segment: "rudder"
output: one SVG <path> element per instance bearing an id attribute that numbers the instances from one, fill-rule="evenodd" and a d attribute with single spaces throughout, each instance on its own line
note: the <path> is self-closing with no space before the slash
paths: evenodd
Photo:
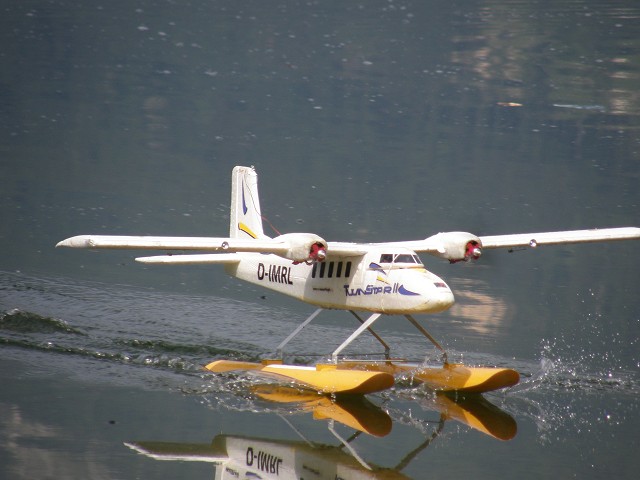
<path id="1" fill-rule="evenodd" d="M 253 167 L 235 166 L 232 172 L 231 208 L 230 215 L 230 238 L 266 238 L 263 231 L 262 218 L 258 190 L 258 183 L 257 174 Z"/>

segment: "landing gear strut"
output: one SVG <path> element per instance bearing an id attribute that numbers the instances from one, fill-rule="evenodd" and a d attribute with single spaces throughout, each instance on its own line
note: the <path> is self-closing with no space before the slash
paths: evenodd
<path id="1" fill-rule="evenodd" d="M 354 340 L 364 331 L 368 330 L 385 349 L 385 359 L 390 359 L 390 347 L 370 326 L 381 317 L 382 313 L 374 313 L 370 315 L 368 319 L 364 320 L 353 310 L 348 310 L 361 324 L 341 345 L 332 352 L 331 357 L 332 363 L 337 363 L 339 354 Z M 284 346 L 292 340 L 296 336 L 314 319 L 324 310 L 321 308 L 315 311 L 290 334 L 277 348 L 277 356 L 282 359 Z M 439 350 L 442 352 L 443 362 L 446 366 L 449 363 L 447 353 L 445 350 L 435 339 L 413 316 L 406 314 L 405 316 L 418 330 L 423 335 Z"/>

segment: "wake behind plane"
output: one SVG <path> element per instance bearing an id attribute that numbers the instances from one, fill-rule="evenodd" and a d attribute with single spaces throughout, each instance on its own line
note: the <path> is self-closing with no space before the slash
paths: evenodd
<path id="1" fill-rule="evenodd" d="M 191 237 L 80 235 L 58 242 L 57 247 L 100 249 L 140 249 L 182 253 L 137 257 L 136 261 L 147 264 L 222 264 L 229 275 L 300 300 L 319 307 L 278 346 L 276 358 L 259 363 L 217 360 L 204 367 L 211 371 L 250 370 L 264 376 L 298 383 L 325 393 L 338 394 L 342 393 L 365 394 L 392 387 L 396 375 L 409 375 L 437 390 L 480 393 L 514 385 L 519 381 L 519 374 L 512 369 L 485 367 L 481 368 L 450 363 L 446 352 L 413 315 L 438 313 L 449 309 L 454 303 L 453 292 L 445 281 L 426 269 L 418 254 L 424 253 L 445 259 L 452 263 L 477 260 L 488 250 L 499 248 L 534 248 L 545 245 L 583 243 L 640 239 L 640 228 L 630 227 L 486 236 L 479 236 L 466 232 L 441 232 L 422 240 L 375 243 L 328 242 L 315 233 L 288 233 L 272 238 L 265 234 L 258 190 L 257 173 L 253 167 L 235 166 L 232 173 L 229 237 Z M 330 361 L 312 366 L 287 365 L 282 362 L 284 346 L 325 309 L 339 309 L 349 311 L 361 325 L 330 354 Z M 442 353 L 442 365 L 428 366 L 390 357 L 390 346 L 370 327 L 383 315 L 402 315 Z M 367 329 L 384 348 L 383 360 L 356 361 L 343 358 L 342 351 Z"/>

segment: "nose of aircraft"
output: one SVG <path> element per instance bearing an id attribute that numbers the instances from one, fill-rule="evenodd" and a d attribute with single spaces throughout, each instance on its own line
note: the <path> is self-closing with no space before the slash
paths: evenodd
<path id="1" fill-rule="evenodd" d="M 425 272 L 427 279 L 427 296 L 428 300 L 425 304 L 426 312 L 435 313 L 447 310 L 455 303 L 455 299 L 451 290 L 444 280 L 430 272 Z"/>
<path id="2" fill-rule="evenodd" d="M 387 298 L 384 306 L 386 313 L 437 313 L 449 309 L 454 303 L 454 296 L 451 290 L 444 280 L 424 269 L 402 269 L 391 272 L 396 275 L 392 279 L 396 294 Z"/>

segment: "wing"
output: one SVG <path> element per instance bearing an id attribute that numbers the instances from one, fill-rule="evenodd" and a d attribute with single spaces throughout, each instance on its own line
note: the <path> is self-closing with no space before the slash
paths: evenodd
<path id="1" fill-rule="evenodd" d="M 135 249 L 220 251 L 229 253 L 238 252 L 247 252 L 270 253 L 285 255 L 290 247 L 288 242 L 275 239 L 244 239 L 217 237 L 176 237 L 154 236 L 123 236 L 101 235 L 79 235 L 60 241 L 56 246 L 61 247 L 97 249 Z"/>
<path id="2" fill-rule="evenodd" d="M 239 257 L 232 254 L 242 252 L 271 253 L 297 261 L 305 261 L 310 258 L 310 247 L 318 244 L 321 248 L 325 243 L 321 238 L 311 234 L 288 234 L 272 239 L 241 239 L 221 237 L 182 237 L 83 235 L 69 238 L 57 243 L 58 247 L 101 249 L 134 249 L 212 251 L 220 254 L 170 255 L 150 257 L 141 257 L 135 260 L 145 263 L 189 264 L 198 263 L 231 263 L 239 261 Z M 640 228 L 634 227 L 615 228 L 484 236 L 480 237 L 464 232 L 442 232 L 423 240 L 364 244 L 341 242 L 328 242 L 325 253 L 337 256 L 360 256 L 365 254 L 372 248 L 386 247 L 393 248 L 399 247 L 422 253 L 426 253 L 445 258 L 453 262 L 479 257 L 482 249 L 505 248 L 560 244 L 596 242 L 640 239 Z"/>
<path id="3" fill-rule="evenodd" d="M 326 242 L 317 235 L 308 233 L 283 234 L 275 238 L 243 239 L 224 237 L 185 237 L 139 236 L 87 235 L 76 236 L 66 239 L 58 243 L 58 247 L 101 249 L 137 249 L 218 252 L 225 254 L 253 252 L 253 253 L 274 254 L 298 262 L 312 261 L 326 256 Z M 162 261 L 157 258 L 153 262 L 147 258 L 141 261 L 148 263 L 226 263 L 238 261 L 238 258 L 228 257 L 213 258 L 216 255 L 192 255 L 189 261 L 185 255 L 183 260 L 178 260 L 177 257 L 169 256 Z"/>
<path id="4" fill-rule="evenodd" d="M 640 239 L 640 228 L 632 227 L 623 227 L 621 228 L 616 228 L 547 232 L 503 235 L 485 236 L 479 237 L 483 248 L 486 249 L 501 248 L 524 247 L 524 246 L 535 247 L 541 245 L 547 245 L 581 243 L 614 241 Z"/>
<path id="5" fill-rule="evenodd" d="M 327 253 L 332 256 L 347 257 L 361 256 L 367 253 L 371 249 L 367 247 L 374 244 L 367 244 L 344 242 L 328 242 Z"/>
<path id="6" fill-rule="evenodd" d="M 486 236 L 479 237 L 468 232 L 442 232 L 422 240 L 372 244 L 378 247 L 403 247 L 421 253 L 426 253 L 446 259 L 453 263 L 460 261 L 479 258 L 483 249 L 526 247 L 536 247 L 540 245 L 544 245 L 597 242 L 640 239 L 640 228 L 632 227 L 548 232 Z"/>

